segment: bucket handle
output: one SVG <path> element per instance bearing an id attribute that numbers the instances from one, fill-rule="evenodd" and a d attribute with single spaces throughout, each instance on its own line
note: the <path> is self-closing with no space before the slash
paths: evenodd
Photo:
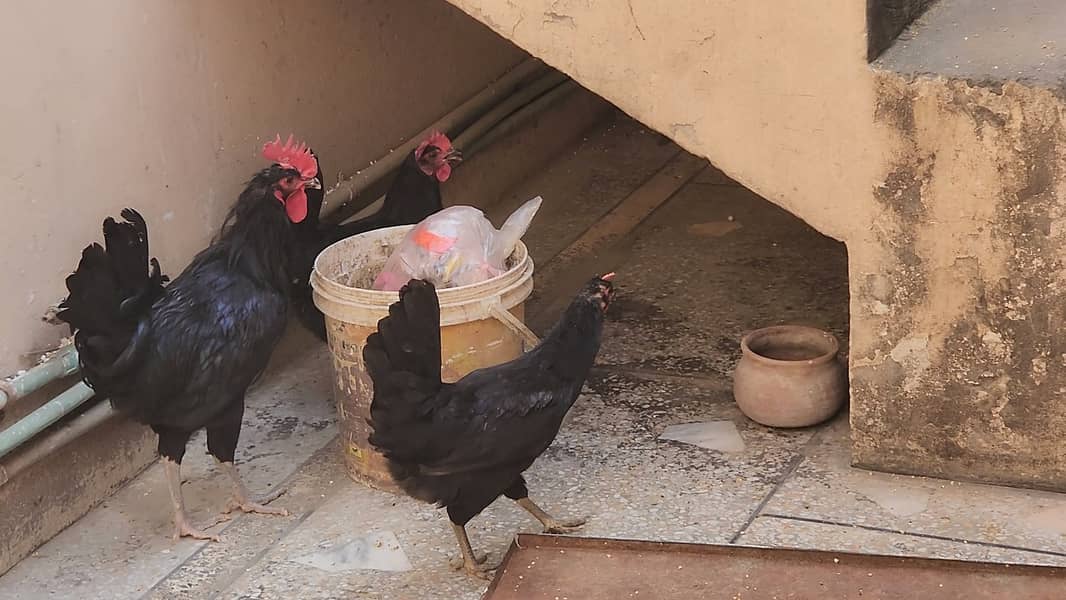
<path id="1" fill-rule="evenodd" d="M 517 318 L 509 311 L 503 308 L 498 297 L 489 302 L 488 309 L 490 314 L 505 325 L 515 333 L 522 337 L 525 345 L 525 350 L 529 351 L 540 343 L 538 336 L 527 327 L 522 321 Z"/>

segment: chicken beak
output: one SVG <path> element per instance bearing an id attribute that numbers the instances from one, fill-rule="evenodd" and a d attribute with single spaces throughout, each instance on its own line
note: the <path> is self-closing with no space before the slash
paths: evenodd
<path id="1" fill-rule="evenodd" d="M 316 177 L 306 181 L 304 185 L 305 189 L 321 189 L 322 187 L 320 180 Z"/>
<path id="2" fill-rule="evenodd" d="M 463 159 L 461 151 L 453 147 L 446 152 L 443 156 L 443 160 L 444 160 L 450 164 L 454 165 L 462 162 Z"/>

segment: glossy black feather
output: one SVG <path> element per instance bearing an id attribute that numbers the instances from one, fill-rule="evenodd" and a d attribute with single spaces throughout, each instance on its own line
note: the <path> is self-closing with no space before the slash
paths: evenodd
<path id="1" fill-rule="evenodd" d="M 291 225 L 282 206 L 273 195 L 274 183 L 290 172 L 275 165 L 258 173 L 239 197 L 216 240 L 197 255 L 179 276 L 164 289 L 157 262 L 148 260 L 147 228 L 135 210 L 123 211 L 127 223 L 104 222 L 106 250 L 95 244 L 86 248 L 76 272 L 67 279 L 69 295 L 59 316 L 74 328 L 85 380 L 98 392 L 109 396 L 115 408 L 160 431 L 192 432 L 214 422 L 222 415 L 235 415 L 239 423 L 245 390 L 261 374 L 284 330 L 288 306 L 290 255 L 293 243 Z M 115 292 L 107 292 L 107 284 L 116 284 Z"/>
<path id="2" fill-rule="evenodd" d="M 553 441 L 565 415 L 577 398 L 599 349 L 604 314 L 594 285 L 590 283 L 568 307 L 562 318 L 538 347 L 510 362 L 472 372 L 451 385 L 440 380 L 439 309 L 433 284 L 413 279 L 400 293 L 400 298 L 367 341 L 363 357 L 375 386 L 370 421 L 373 432 L 369 441 L 387 457 L 393 476 L 407 493 L 422 500 L 446 506 L 453 521 L 463 525 L 519 479 L 521 475 Z"/>

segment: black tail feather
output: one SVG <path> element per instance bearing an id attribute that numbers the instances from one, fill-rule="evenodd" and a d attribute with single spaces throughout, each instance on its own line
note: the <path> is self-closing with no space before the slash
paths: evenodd
<path id="1" fill-rule="evenodd" d="M 393 371 L 407 372 L 423 378 L 439 381 L 441 353 L 439 301 L 433 283 L 421 280 L 412 280 L 399 291 L 400 300 L 389 307 L 389 316 L 379 321 L 378 329 Z"/>
<path id="2" fill-rule="evenodd" d="M 388 455 L 396 442 L 394 433 L 410 425 L 425 409 L 424 405 L 436 395 L 442 385 L 440 377 L 441 353 L 439 303 L 434 286 L 428 282 L 413 279 L 400 290 L 400 300 L 390 306 L 389 315 L 379 321 L 378 330 L 368 338 L 363 354 L 365 365 L 374 383 L 374 392 L 369 423 L 374 431 L 369 441 Z"/>
<path id="3" fill-rule="evenodd" d="M 117 222 L 109 217 L 103 223 L 105 246 L 94 243 L 84 249 L 77 268 L 66 280 L 68 296 L 61 304 L 57 317 L 68 323 L 75 332 L 75 343 L 78 348 L 85 380 L 95 388 L 106 387 L 106 380 L 118 374 L 133 361 L 146 335 L 146 327 L 142 322 L 154 302 L 162 295 L 167 277 L 162 274 L 157 260 L 149 257 L 147 226 L 142 216 L 133 209 L 124 209 L 121 214 L 125 221 Z"/>

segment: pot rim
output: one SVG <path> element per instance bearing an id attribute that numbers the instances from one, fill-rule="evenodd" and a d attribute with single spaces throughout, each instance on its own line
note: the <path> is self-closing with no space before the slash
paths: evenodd
<path id="1" fill-rule="evenodd" d="M 743 355 L 753 360 L 764 364 L 782 367 L 794 367 L 820 365 L 831 362 L 839 353 L 840 346 L 836 336 L 827 331 L 813 327 L 801 325 L 778 325 L 758 329 L 750 332 L 743 336 L 740 344 Z M 831 347 L 829 351 L 813 358 L 802 360 L 783 360 L 771 358 L 757 353 L 750 348 L 750 342 L 754 339 L 771 333 L 785 331 L 802 331 L 822 336 L 829 340 Z"/>

